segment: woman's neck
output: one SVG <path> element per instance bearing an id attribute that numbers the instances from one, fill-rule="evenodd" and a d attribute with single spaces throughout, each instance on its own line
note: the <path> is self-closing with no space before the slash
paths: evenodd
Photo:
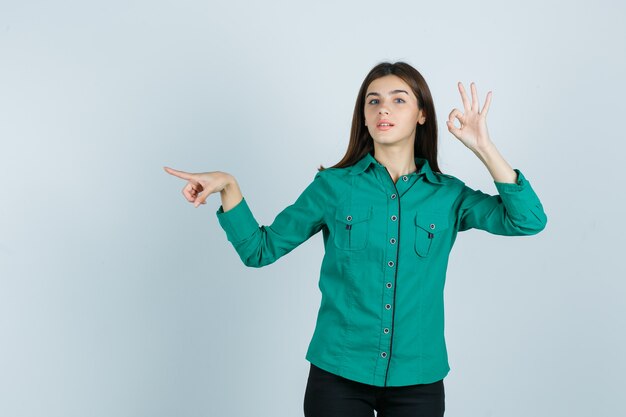
<path id="1" fill-rule="evenodd" d="M 395 183 L 399 177 L 415 172 L 417 168 L 415 162 L 413 148 L 407 149 L 398 149 L 375 147 L 374 154 L 374 158 L 381 164 L 386 167 L 394 182 Z"/>

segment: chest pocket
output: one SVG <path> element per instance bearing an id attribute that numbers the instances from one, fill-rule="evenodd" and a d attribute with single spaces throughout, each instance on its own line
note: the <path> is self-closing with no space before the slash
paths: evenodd
<path id="1" fill-rule="evenodd" d="M 420 212 L 416 214 L 415 221 L 416 232 L 415 239 L 415 250 L 418 255 L 422 257 L 427 257 L 431 251 L 432 247 L 437 244 L 438 240 L 442 240 L 442 233 L 449 227 L 447 215 L 434 212 Z"/>
<path id="2" fill-rule="evenodd" d="M 335 230 L 334 243 L 336 247 L 346 250 L 360 250 L 366 248 L 368 242 L 371 213 L 371 206 L 361 207 L 355 207 L 341 206 L 336 210 L 335 221 Z"/>

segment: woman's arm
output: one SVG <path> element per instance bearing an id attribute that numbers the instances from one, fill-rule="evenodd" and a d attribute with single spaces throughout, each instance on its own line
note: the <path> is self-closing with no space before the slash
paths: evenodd
<path id="1" fill-rule="evenodd" d="M 219 191 L 223 203 L 216 212 L 219 223 L 226 233 L 227 239 L 231 242 L 245 265 L 253 267 L 260 267 L 271 264 L 320 231 L 324 223 L 324 210 L 329 193 L 319 171 L 315 176 L 314 180 L 301 194 L 295 202 L 278 214 L 271 225 L 260 225 L 256 220 L 242 194 L 236 179 L 230 174 L 219 171 L 200 173 L 190 173 L 165 167 L 166 172 L 188 181 L 183 190 L 184 197 L 196 207 L 206 203 L 207 196 Z"/>
<path id="2" fill-rule="evenodd" d="M 321 230 L 324 224 L 324 213 L 329 194 L 328 189 L 319 171 L 313 180 L 293 203 L 281 211 L 270 225 L 262 225 L 258 223 L 244 197 L 227 212 L 224 206 L 219 207 L 216 213 L 220 225 L 226 233 L 227 238 L 236 250 L 244 264 L 251 267 L 261 267 L 272 263 L 291 251 Z M 238 200 L 238 188 L 235 183 L 232 188 L 226 187 L 225 195 L 222 195 L 222 202 L 229 204 Z"/>
<path id="3" fill-rule="evenodd" d="M 491 233 L 510 236 L 535 234 L 544 229 L 547 222 L 547 217 L 539 198 L 521 172 L 513 169 L 501 155 L 489 137 L 486 122 L 486 117 L 491 100 L 491 92 L 488 92 L 485 105 L 480 112 L 475 84 L 471 83 L 472 102 L 469 101 L 462 84 L 458 84 L 464 107 L 464 113 L 455 108 L 451 111 L 447 124 L 449 131 L 476 155 L 486 165 L 500 194 L 493 196 L 465 186 L 459 198 L 459 231 L 475 228 L 485 230 Z M 460 129 L 454 126 L 455 116 L 461 124 Z"/>
<path id="4" fill-rule="evenodd" d="M 491 195 L 464 185 L 455 204 L 458 220 L 458 230 L 462 231 L 474 228 L 484 230 L 493 234 L 509 236 L 516 236 L 531 235 L 541 232 L 547 225 L 547 216 L 540 200 L 529 182 L 520 170 L 516 169 L 514 173 L 517 178 L 515 183 L 511 183 L 494 181 L 495 186 L 498 191 L 498 195 Z"/>

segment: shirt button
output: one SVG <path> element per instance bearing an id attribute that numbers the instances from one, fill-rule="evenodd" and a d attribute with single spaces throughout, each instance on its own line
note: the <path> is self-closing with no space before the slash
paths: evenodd
<path id="1" fill-rule="evenodd" d="M 403 181 L 407 181 L 408 179 L 408 178 L 406 175 L 402 177 Z"/>
<path id="2" fill-rule="evenodd" d="M 393 267 L 394 266 L 394 262 L 393 261 L 389 261 L 388 264 L 389 267 Z"/>
<path id="3" fill-rule="evenodd" d="M 391 218 L 392 221 L 396 221 L 397 220 L 397 216 L 396 215 L 392 215 Z"/>
<path id="4" fill-rule="evenodd" d="M 386 304 L 385 307 L 385 309 L 390 310 L 391 309 L 391 305 L 390 304 Z"/>
<path id="5" fill-rule="evenodd" d="M 395 199 L 396 198 L 396 194 L 395 193 L 390 196 L 392 198 L 390 199 Z"/>
<path id="6" fill-rule="evenodd" d="M 350 215 L 349 214 L 346 218 L 347 221 L 351 221 L 352 220 L 352 216 Z"/>
<path id="7" fill-rule="evenodd" d="M 433 223 L 434 224 L 430 224 L 430 228 L 433 229 L 435 229 L 435 224 Z"/>
<path id="8" fill-rule="evenodd" d="M 392 283 L 390 282 L 389 281 L 386 285 L 387 288 L 392 288 Z"/>
<path id="9" fill-rule="evenodd" d="M 390 333 L 389 332 L 389 329 L 388 328 L 384 328 L 383 332 L 386 334 Z"/>
<path id="10" fill-rule="evenodd" d="M 391 244 L 395 244 L 396 243 L 396 239 L 395 238 L 391 238 L 390 241 Z"/>
<path id="11" fill-rule="evenodd" d="M 386 358 L 387 357 L 387 353 L 386 352 L 382 352 L 381 355 L 382 358 Z"/>

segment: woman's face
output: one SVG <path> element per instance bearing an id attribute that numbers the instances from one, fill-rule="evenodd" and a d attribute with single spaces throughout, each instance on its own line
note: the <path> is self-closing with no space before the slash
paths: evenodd
<path id="1" fill-rule="evenodd" d="M 365 123 L 374 141 L 382 145 L 389 145 L 414 141 L 417 122 L 422 125 L 425 121 L 425 115 L 423 109 L 419 109 L 417 99 L 409 85 L 396 75 L 386 75 L 371 82 L 367 89 L 364 106 Z M 385 121 L 389 122 L 391 126 L 380 125 Z"/>

